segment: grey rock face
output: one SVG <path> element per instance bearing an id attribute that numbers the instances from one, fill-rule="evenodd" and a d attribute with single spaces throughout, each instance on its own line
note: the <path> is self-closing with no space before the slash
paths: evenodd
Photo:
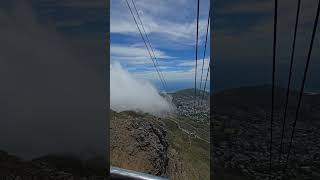
<path id="1" fill-rule="evenodd" d="M 24 180 L 24 179 L 45 180 L 73 180 L 81 178 L 85 180 L 94 179 L 107 179 L 106 176 L 100 175 L 90 175 L 90 173 L 85 175 L 81 175 L 76 173 L 69 172 L 75 170 L 70 166 L 64 170 L 62 168 L 56 167 L 56 163 L 52 162 L 47 162 L 48 159 L 56 158 L 58 156 L 49 156 L 36 160 L 28 161 L 24 161 L 17 157 L 9 154 L 3 151 L 0 151 L 0 177 L 15 180 L 19 179 Z M 66 164 L 70 163 L 69 158 L 59 157 L 61 162 Z"/>
<path id="2" fill-rule="evenodd" d="M 169 145 L 167 137 L 167 133 L 163 126 L 165 125 L 156 117 L 149 115 L 127 111 L 119 113 L 112 112 L 111 127 L 110 131 L 111 139 L 111 159 L 112 165 L 127 169 L 148 173 L 159 176 L 164 176 L 166 175 L 168 160 L 168 149 Z"/>
<path id="3" fill-rule="evenodd" d="M 270 100 L 268 96 L 270 93 L 269 89 L 265 90 L 262 86 L 253 88 L 239 89 L 218 93 L 214 96 L 215 102 L 214 115 L 212 123 L 214 127 L 213 138 L 214 168 L 225 171 L 225 174 L 234 174 L 239 177 L 247 179 L 268 179 L 269 175 L 270 141 Z M 294 118 L 293 116 L 294 108 L 289 109 L 288 117 L 286 123 L 282 149 L 282 157 L 279 156 L 283 116 L 283 108 L 281 102 L 281 96 L 277 94 L 276 106 L 274 114 L 273 127 L 272 158 L 272 173 L 273 179 L 281 179 L 283 175 L 285 179 L 319 179 L 320 165 L 319 157 L 320 147 L 320 134 L 319 132 L 320 126 L 316 118 L 311 114 L 305 113 L 307 110 L 303 107 L 299 117 L 295 131 L 287 169 L 285 175 L 283 172 L 287 157 Z M 304 97 L 304 103 L 311 107 L 317 107 L 320 102 L 318 97 L 318 102 L 315 101 L 316 97 Z M 294 107 L 291 103 L 290 107 Z"/>

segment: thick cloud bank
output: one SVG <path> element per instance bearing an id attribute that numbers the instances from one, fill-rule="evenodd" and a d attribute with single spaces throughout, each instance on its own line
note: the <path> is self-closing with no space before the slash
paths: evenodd
<path id="1" fill-rule="evenodd" d="M 117 111 L 117 112 L 122 111 L 130 110 L 135 111 L 141 111 L 146 113 L 150 113 L 154 115 L 161 115 L 175 111 L 173 106 L 169 97 L 165 98 L 159 94 L 156 88 L 152 86 L 149 82 L 141 80 L 135 78 L 118 63 L 114 63 L 110 65 L 110 97 L 111 109 Z"/>

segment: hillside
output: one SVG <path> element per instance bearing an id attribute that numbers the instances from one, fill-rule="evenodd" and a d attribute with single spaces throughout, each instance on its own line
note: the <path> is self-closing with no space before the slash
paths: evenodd
<path id="1" fill-rule="evenodd" d="M 215 110 L 215 112 L 230 111 L 230 108 L 245 109 L 252 111 L 257 111 L 258 109 L 268 111 L 270 111 L 271 105 L 271 86 L 255 86 L 251 87 L 244 87 L 216 92 L 213 97 L 214 103 L 211 108 Z M 315 94 L 305 93 L 303 96 L 301 111 L 304 120 L 310 120 L 319 118 L 320 108 L 320 94 Z M 277 87 L 275 89 L 275 109 L 276 113 L 280 113 L 284 111 L 284 106 L 286 94 L 286 89 Z M 296 107 L 299 95 L 297 91 L 290 91 L 289 102 L 288 106 L 289 110 L 289 114 L 293 114 L 296 109 Z"/>
<path id="2" fill-rule="evenodd" d="M 194 96 L 195 92 L 194 89 L 183 89 L 185 90 L 180 90 L 173 93 L 169 93 L 172 97 L 172 101 L 175 105 L 177 108 L 177 112 L 181 117 L 185 117 L 189 119 L 193 119 L 198 123 L 203 123 L 208 125 L 209 121 L 210 103 L 209 93 L 205 91 L 201 91 L 197 90 L 196 109 L 194 109 L 195 105 L 195 100 Z"/>
<path id="3" fill-rule="evenodd" d="M 166 131 L 163 127 L 163 124 L 156 119 L 158 118 L 145 114 L 141 114 L 133 112 L 125 112 L 117 113 L 111 110 L 111 118 L 110 138 L 111 142 L 110 144 L 111 164 L 118 167 L 124 167 L 131 170 L 140 170 L 152 174 L 162 176 L 166 174 L 168 163 L 168 144 Z"/>
<path id="4" fill-rule="evenodd" d="M 96 179 L 105 180 L 107 175 L 106 170 L 106 166 L 105 159 L 99 157 L 91 158 L 86 160 L 82 160 L 77 157 L 72 155 L 62 154 L 48 155 L 31 160 L 23 160 L 18 157 L 14 155 L 9 154 L 4 151 L 0 151 L 0 177 L 6 179 L 34 179 L 45 180 L 43 179 L 52 180 L 77 179 L 89 180 L 90 179 Z"/>
<path id="5" fill-rule="evenodd" d="M 209 179 L 210 162 L 209 131 L 208 116 L 195 119 L 193 115 L 188 111 L 193 105 L 193 96 L 189 97 L 192 90 L 188 90 L 169 94 L 177 108 L 177 113 L 160 118 L 148 114 L 133 112 L 118 112 L 111 111 L 111 127 L 110 131 L 111 137 L 111 165 L 147 173 L 160 176 L 169 177 L 170 180 L 183 180 L 187 179 L 204 180 Z M 205 108 L 206 114 L 209 115 L 209 109 Z M 208 106 L 207 103 L 202 106 Z"/>
<path id="6" fill-rule="evenodd" d="M 246 87 L 221 91 L 214 94 L 211 109 L 214 114 L 212 122 L 214 168 L 216 178 L 221 179 L 264 179 L 268 177 L 269 169 L 270 122 L 271 92 L 271 86 L 257 86 L 255 87 Z M 320 179 L 320 134 L 317 132 L 320 127 L 319 121 L 320 103 L 320 96 L 316 94 L 309 94 L 305 93 L 303 97 L 301 112 L 297 124 L 293 143 L 290 155 L 289 167 L 285 177 L 289 179 Z M 284 165 L 289 145 L 298 93 L 294 91 L 291 92 L 288 115 L 283 142 L 281 159 L 279 155 L 283 116 L 283 112 L 285 93 L 285 89 L 280 88 L 276 88 L 275 93 L 275 109 L 273 127 L 273 146 L 272 171 L 275 179 L 280 179 Z"/>

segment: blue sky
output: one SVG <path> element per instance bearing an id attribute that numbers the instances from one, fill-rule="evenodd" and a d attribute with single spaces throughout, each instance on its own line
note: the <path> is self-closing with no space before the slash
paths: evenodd
<path id="1" fill-rule="evenodd" d="M 175 0 L 177 1 L 167 0 L 162 1 L 154 0 L 135 0 L 135 3 L 153 48 L 154 48 L 159 65 L 165 79 L 168 83 L 168 86 L 172 86 L 183 83 L 187 86 L 193 87 L 194 79 L 195 53 L 196 31 L 196 13 L 197 1 L 183 0 Z M 125 0 L 110 0 L 110 43 L 111 63 L 118 62 L 136 77 L 140 79 L 148 80 L 158 85 L 158 76 L 148 53 L 131 14 L 128 8 Z M 201 69 L 202 63 L 207 21 L 209 9 L 209 0 L 200 0 L 199 37 L 198 74 L 201 74 Z M 210 54 L 210 43 L 208 40 L 207 50 L 205 60 L 205 64 L 204 77 L 208 65 Z M 201 77 L 198 76 L 198 83 Z M 130 0 L 129 1 L 128 1 L 133 8 Z"/>

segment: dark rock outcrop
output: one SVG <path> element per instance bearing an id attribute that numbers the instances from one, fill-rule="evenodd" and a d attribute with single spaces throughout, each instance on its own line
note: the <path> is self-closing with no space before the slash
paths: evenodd
<path id="1" fill-rule="evenodd" d="M 111 140 L 110 146 L 111 156 L 111 164 L 123 168 L 139 171 L 165 177 L 168 163 L 168 141 L 166 137 L 167 133 L 163 126 L 162 122 L 156 117 L 144 114 L 132 112 L 125 112 L 117 113 L 111 110 L 111 126 L 110 130 Z"/>
<path id="2" fill-rule="evenodd" d="M 214 115 L 212 120 L 213 132 L 213 152 L 214 164 L 213 168 L 218 175 L 213 178 L 224 179 L 268 179 L 269 175 L 270 139 L 270 124 L 271 90 L 270 86 L 260 86 L 256 87 L 249 87 L 227 90 L 220 92 L 214 94 L 214 103 L 212 108 Z M 304 94 L 302 106 L 295 130 L 287 171 L 283 174 L 283 169 L 285 165 L 288 152 L 298 94 L 295 91 L 291 92 L 282 148 L 282 158 L 279 157 L 284 107 L 285 89 L 275 88 L 276 96 L 274 113 L 273 126 L 272 159 L 272 173 L 273 179 L 281 179 L 283 175 L 286 179 L 320 179 L 320 160 L 319 156 L 320 148 L 319 117 L 316 110 L 319 109 L 320 100 L 319 95 Z"/>
<path id="3" fill-rule="evenodd" d="M 100 158 L 95 159 L 91 159 L 83 161 L 73 156 L 61 155 L 49 155 L 38 158 L 33 160 L 27 161 L 21 159 L 4 151 L 0 151 L 0 178 L 16 180 L 17 179 L 50 180 L 64 180 L 68 179 L 72 180 L 79 179 L 88 180 L 92 179 L 103 180 L 107 179 L 107 171 L 105 163 L 100 163 L 105 161 Z"/>

